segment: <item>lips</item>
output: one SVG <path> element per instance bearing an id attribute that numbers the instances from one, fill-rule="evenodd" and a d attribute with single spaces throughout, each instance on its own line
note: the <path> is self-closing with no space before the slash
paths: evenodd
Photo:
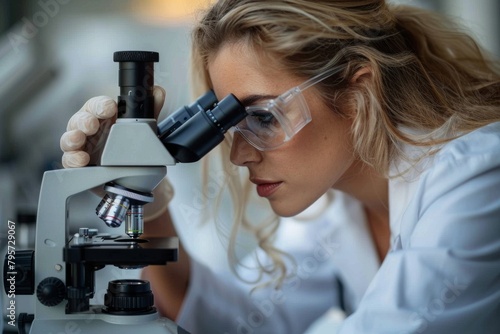
<path id="1" fill-rule="evenodd" d="M 258 195 L 262 197 L 268 197 L 272 195 L 280 186 L 283 182 L 272 182 L 266 181 L 252 180 L 252 182 L 256 184 L 257 187 L 256 187 Z"/>

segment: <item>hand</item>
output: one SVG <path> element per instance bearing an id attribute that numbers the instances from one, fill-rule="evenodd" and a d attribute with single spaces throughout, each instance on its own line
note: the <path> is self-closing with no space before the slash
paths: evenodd
<path id="1" fill-rule="evenodd" d="M 83 107 L 70 118 L 67 126 L 67 130 L 61 137 L 60 142 L 60 146 L 63 152 L 62 163 L 65 168 L 82 167 L 97 163 L 110 127 L 116 121 L 117 113 L 117 103 L 112 98 L 105 96 L 93 97 L 85 103 Z M 154 99 L 154 110 L 155 118 L 157 118 L 163 105 L 166 93 L 162 87 L 155 86 L 153 91 Z"/>

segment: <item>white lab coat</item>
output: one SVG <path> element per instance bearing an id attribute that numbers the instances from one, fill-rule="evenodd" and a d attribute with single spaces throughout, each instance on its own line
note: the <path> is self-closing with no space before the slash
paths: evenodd
<path id="1" fill-rule="evenodd" d="M 193 277 L 178 322 L 193 333 L 302 333 L 318 314 L 327 308 L 338 309 L 343 298 L 346 311 L 356 310 L 342 325 L 340 333 L 500 333 L 500 166 L 500 122 L 478 130 L 448 144 L 434 157 L 421 163 L 415 172 L 390 181 L 390 205 L 392 248 L 361 301 L 359 300 L 378 265 L 361 208 L 352 198 L 339 195 L 331 208 L 313 224 L 307 224 L 285 220 L 279 231 L 278 244 L 294 255 L 305 268 L 315 253 L 314 245 L 321 245 L 319 241 L 313 242 L 318 235 L 331 235 L 335 251 L 327 261 L 317 263 L 312 275 L 302 280 L 299 288 L 286 291 L 283 303 L 270 289 L 258 291 L 249 298 L 250 286 L 243 283 L 229 273 L 218 269 L 210 270 L 204 265 L 210 265 L 210 260 L 202 254 L 191 254 L 202 260 L 193 262 Z M 332 312 L 317 320 L 307 334 L 333 334 L 339 326 L 338 312 Z M 328 226 L 332 228 L 332 233 L 315 234 Z M 339 294 L 338 281 L 343 283 L 344 295 Z M 396 169 L 405 169 L 401 164 Z"/>
<path id="2" fill-rule="evenodd" d="M 354 314 L 347 318 L 340 330 L 341 334 L 398 333 L 500 333 L 500 123 L 495 123 L 475 131 L 449 143 L 433 158 L 421 163 L 417 168 L 424 171 L 420 174 L 416 172 L 390 181 L 390 219 L 393 245 Z M 307 334 L 332 333 L 332 331 L 311 331 Z"/>
<path id="3" fill-rule="evenodd" d="M 365 221 L 364 215 L 358 202 L 347 196 L 336 192 L 334 201 L 326 210 L 322 209 L 324 198 L 298 217 L 282 219 L 277 234 L 276 246 L 294 257 L 297 265 L 295 274 L 285 281 L 281 289 L 277 290 L 268 287 L 256 290 L 252 295 L 250 290 L 256 285 L 243 283 L 233 273 L 219 269 L 213 270 L 196 260 L 192 262 L 190 286 L 177 322 L 182 327 L 194 334 L 264 333 L 275 334 L 279 333 L 302 334 L 311 323 L 332 307 L 343 308 L 349 312 L 356 308 L 369 283 L 380 266 Z M 255 276 L 257 270 L 239 268 L 239 274 L 247 279 Z M 256 268 L 255 260 L 250 254 L 245 260 L 245 265 Z M 319 211 L 325 212 L 321 215 L 311 218 Z M 265 259 L 265 255 L 259 252 L 260 259 Z"/>

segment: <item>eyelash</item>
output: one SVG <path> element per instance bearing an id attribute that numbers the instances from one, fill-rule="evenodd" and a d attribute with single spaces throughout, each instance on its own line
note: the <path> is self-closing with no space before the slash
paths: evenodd
<path id="1" fill-rule="evenodd" d="M 272 125 L 275 118 L 273 114 L 269 112 L 254 112 L 250 115 L 256 119 L 261 127 L 268 128 Z"/>

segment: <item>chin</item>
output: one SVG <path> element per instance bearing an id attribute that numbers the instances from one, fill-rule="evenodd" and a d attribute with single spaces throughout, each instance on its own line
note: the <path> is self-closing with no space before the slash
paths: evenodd
<path id="1" fill-rule="evenodd" d="M 276 203 L 270 202 L 272 210 L 273 210 L 275 214 L 279 216 L 284 218 L 296 216 L 308 208 L 311 204 L 303 205 L 299 206 L 288 203 Z"/>
<path id="2" fill-rule="evenodd" d="M 271 207 L 275 214 L 279 216 L 284 218 L 291 217 L 295 216 L 301 213 L 307 209 L 317 201 L 325 192 L 318 191 L 314 192 L 301 189 L 301 191 L 291 191 L 285 192 L 281 191 L 274 196 L 267 198 Z"/>

